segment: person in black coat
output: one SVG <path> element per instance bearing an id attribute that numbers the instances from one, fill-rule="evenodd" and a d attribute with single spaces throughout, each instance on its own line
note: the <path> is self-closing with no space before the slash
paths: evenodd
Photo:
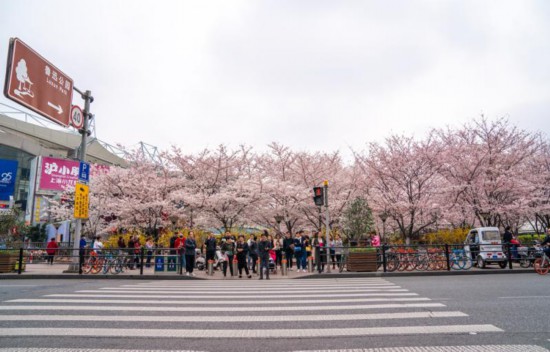
<path id="1" fill-rule="evenodd" d="M 288 270 L 292 270 L 292 262 L 294 250 L 294 241 L 291 236 L 290 232 L 287 232 L 284 239 L 283 240 L 283 252 L 285 253 L 287 261 L 287 266 Z"/>
<path id="2" fill-rule="evenodd" d="M 249 278 L 253 277 L 250 275 L 246 260 L 249 249 L 248 245 L 245 241 L 244 235 L 240 235 L 236 246 L 236 252 L 238 264 L 239 278 L 242 278 L 242 271 L 244 267 L 246 274 L 248 278 Z"/>
<path id="3" fill-rule="evenodd" d="M 216 240 L 212 233 L 209 233 L 204 245 L 206 252 L 206 258 L 207 264 L 209 260 L 210 260 L 214 261 L 216 252 L 216 249 L 217 245 Z"/>
<path id="4" fill-rule="evenodd" d="M 265 232 L 261 235 L 261 239 L 258 244 L 258 248 L 260 261 L 260 280 L 264 279 L 263 278 L 264 267 L 265 268 L 266 274 L 266 279 L 269 279 L 269 256 L 270 258 L 269 252 L 273 247 L 273 243 L 267 239 L 267 235 Z"/>

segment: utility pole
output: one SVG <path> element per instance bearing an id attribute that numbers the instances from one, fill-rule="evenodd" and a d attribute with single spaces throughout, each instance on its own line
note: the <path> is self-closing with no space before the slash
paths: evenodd
<path id="1" fill-rule="evenodd" d="M 90 133 L 89 128 L 89 121 L 92 116 L 90 113 L 90 105 L 94 99 L 91 94 L 91 91 L 88 90 L 84 93 L 77 88 L 73 86 L 74 90 L 79 93 L 84 100 L 83 123 L 83 127 L 78 131 L 82 136 L 81 143 L 78 154 L 79 161 L 86 162 L 87 146 L 87 138 Z M 73 250 L 72 261 L 67 272 L 79 272 L 79 244 L 82 231 L 82 219 L 78 218 L 75 225 L 75 233 L 73 241 Z"/>
<path id="2" fill-rule="evenodd" d="M 330 256 L 330 250 L 329 246 L 330 244 L 329 240 L 330 236 L 330 220 L 328 202 L 328 180 L 324 180 L 324 193 L 325 199 L 324 203 L 326 212 L 326 243 L 325 247 L 326 255 L 326 263 L 327 273 L 331 272 L 330 268 L 330 264 L 329 260 Z"/>

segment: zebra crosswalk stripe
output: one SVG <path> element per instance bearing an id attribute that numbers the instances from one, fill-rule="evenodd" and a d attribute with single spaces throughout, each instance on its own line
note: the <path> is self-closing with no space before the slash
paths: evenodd
<path id="1" fill-rule="evenodd" d="M 0 321 L 80 321 L 147 322 L 237 322 L 274 322 L 297 321 L 350 321 L 371 320 L 404 319 L 439 318 L 458 317 L 467 317 L 468 315 L 464 313 L 456 311 L 443 311 L 439 312 L 411 312 L 389 313 L 360 314 L 299 315 L 253 316 L 249 315 L 241 316 L 145 316 L 136 315 L 130 316 L 97 315 L 93 316 L 77 315 L 0 315 Z"/>
<path id="2" fill-rule="evenodd" d="M 255 338 L 259 339 L 272 338 L 338 337 L 349 336 L 373 336 L 419 334 L 442 334 L 459 333 L 502 332 L 503 330 L 488 324 L 466 325 L 411 326 L 388 327 L 346 328 L 311 329 L 242 329 L 238 330 L 234 329 L 140 329 L 88 328 L 84 329 L 76 328 L 4 328 L 2 332 L 4 337 L 17 336 L 83 336 L 121 337 L 132 336 L 143 338 L 204 338 L 215 339 L 224 338 L 228 339 L 243 338 Z"/>
<path id="3" fill-rule="evenodd" d="M 234 280 L 221 282 L 148 282 L 89 290 L 80 290 L 73 293 L 51 293 L 38 298 L 18 298 L 5 301 L 0 304 L 0 322 L 8 323 L 1 333 L 3 337 L 33 336 L 76 337 L 102 336 L 115 338 L 133 336 L 144 338 L 194 338 L 198 339 L 295 338 L 366 336 L 489 333 L 502 333 L 502 328 L 489 324 L 474 324 L 466 313 L 446 309 L 445 303 L 436 302 L 382 279 L 350 279 L 342 280 L 322 279 L 324 280 L 298 283 L 243 281 Z M 20 326 L 26 322 L 42 322 L 49 321 L 48 327 L 35 327 Z M 288 329 L 288 322 L 309 322 L 305 328 Z M 91 327 L 84 322 L 100 322 L 100 328 Z M 258 329 L 264 323 L 275 323 L 271 326 Z M 155 329 L 144 323 L 158 323 Z M 181 323 L 174 328 L 173 322 Z"/>

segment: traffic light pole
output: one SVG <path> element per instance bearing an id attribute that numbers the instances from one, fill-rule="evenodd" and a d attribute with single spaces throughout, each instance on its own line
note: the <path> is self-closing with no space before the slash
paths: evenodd
<path id="1" fill-rule="evenodd" d="M 326 257 L 326 272 L 329 273 L 331 272 L 329 258 L 330 260 L 330 244 L 329 240 L 330 236 L 330 220 L 328 202 L 328 181 L 324 181 L 324 195 L 325 199 L 324 203 L 326 212 L 326 243 L 325 247 Z"/>
<path id="2" fill-rule="evenodd" d="M 82 136 L 78 156 L 79 161 L 86 162 L 87 146 L 87 138 L 90 132 L 88 128 L 90 115 L 90 105 L 94 100 L 91 94 L 91 91 L 82 92 L 75 87 L 72 88 L 80 94 L 85 103 L 83 114 L 83 127 L 78 131 Z M 65 272 L 75 273 L 79 273 L 79 244 L 82 231 L 82 219 L 78 218 L 75 224 L 75 232 L 73 242 L 73 249 L 72 260 L 67 271 Z"/>

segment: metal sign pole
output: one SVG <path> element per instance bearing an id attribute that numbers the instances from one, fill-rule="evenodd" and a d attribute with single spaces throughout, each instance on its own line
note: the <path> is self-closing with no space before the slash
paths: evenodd
<path id="1" fill-rule="evenodd" d="M 87 137 L 90 131 L 88 130 L 89 120 L 91 116 L 90 111 L 90 104 L 94 100 L 91 94 L 91 91 L 82 92 L 75 87 L 72 88 L 79 93 L 84 100 L 85 104 L 83 115 L 83 127 L 78 131 L 82 136 L 81 143 L 78 154 L 79 161 L 86 162 Z M 82 219 L 76 219 L 74 239 L 73 240 L 73 250 L 72 261 L 69 268 L 68 272 L 79 272 L 79 244 L 82 231 Z"/>
<path id="2" fill-rule="evenodd" d="M 330 233 L 330 219 L 329 215 L 328 198 L 328 181 L 324 181 L 324 192 L 325 198 L 326 220 L 326 242 L 325 246 L 326 258 L 326 272 L 329 273 L 331 272 L 330 267 L 329 258 L 330 260 L 330 250 L 329 245 L 330 245 L 329 241 Z"/>

